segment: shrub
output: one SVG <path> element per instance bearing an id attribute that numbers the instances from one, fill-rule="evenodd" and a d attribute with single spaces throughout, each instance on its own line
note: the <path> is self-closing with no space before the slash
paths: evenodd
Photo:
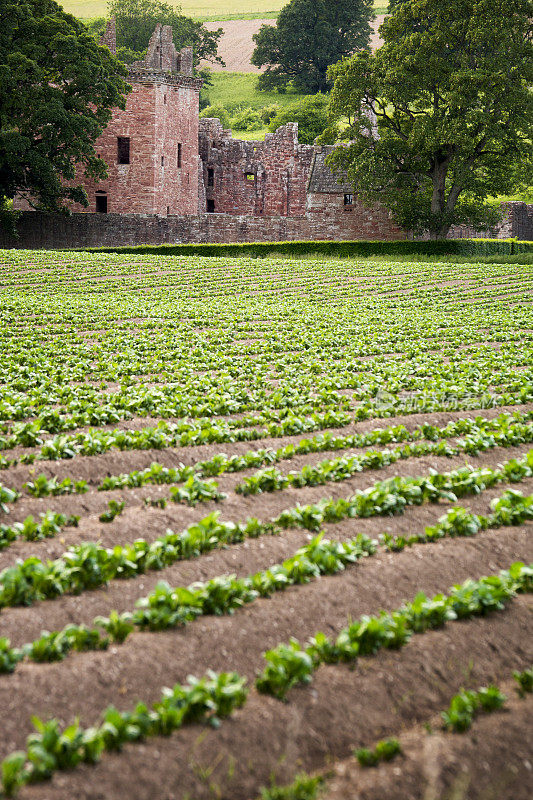
<path id="1" fill-rule="evenodd" d="M 257 110 L 250 108 L 244 108 L 231 118 L 230 123 L 231 127 L 237 130 L 250 131 L 262 129 L 263 125 L 260 114 Z"/>
<path id="2" fill-rule="evenodd" d="M 202 110 L 199 115 L 200 119 L 205 118 L 212 118 L 219 119 L 221 123 L 224 128 L 228 128 L 230 124 L 229 120 L 229 116 L 227 110 L 224 106 L 220 104 L 214 105 L 209 105 Z"/>

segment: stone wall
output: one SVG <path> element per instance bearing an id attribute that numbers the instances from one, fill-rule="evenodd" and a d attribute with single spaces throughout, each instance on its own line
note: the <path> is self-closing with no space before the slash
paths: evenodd
<path id="1" fill-rule="evenodd" d="M 527 204 L 523 202 L 504 202 L 501 207 L 504 213 L 501 222 L 493 228 L 479 231 L 470 226 L 454 226 L 450 229 L 449 238 L 511 238 L 515 238 L 521 241 L 533 241 L 533 204 Z"/>
<path id="2" fill-rule="evenodd" d="M 107 194 L 107 212 L 121 214 L 196 214 L 198 190 L 197 149 L 198 125 L 198 92 L 169 78 L 160 82 L 134 83 L 124 111 L 116 110 L 110 123 L 96 144 L 96 150 L 108 166 L 108 178 L 97 183 L 84 180 L 89 203 L 87 211 L 96 211 L 96 192 Z M 130 142 L 130 164 L 119 164 L 117 160 L 117 137 L 128 137 Z M 79 206 L 72 210 L 82 212 L 83 208 Z M 179 164 L 178 149 L 181 144 Z"/>
<path id="3" fill-rule="evenodd" d="M 233 139 L 230 131 L 225 131 L 218 119 L 200 119 L 199 138 L 199 152 L 202 160 L 207 209 L 212 208 L 217 213 L 274 216 L 304 216 L 306 209 L 307 184 L 315 150 L 314 146 L 298 144 L 298 126 L 294 123 L 280 127 L 275 133 L 267 133 L 264 141 L 245 141 Z"/>
<path id="4" fill-rule="evenodd" d="M 384 209 L 377 207 L 371 209 L 361 208 L 356 204 L 351 211 L 335 208 L 331 211 L 331 203 L 335 202 L 335 195 L 313 195 L 314 210 L 301 217 L 268 217 L 256 215 L 233 215 L 213 213 L 187 216 L 129 215 L 77 213 L 69 217 L 38 212 L 22 212 L 18 225 L 20 237 L 14 240 L 0 230 L 0 248 L 56 249 L 74 247 L 122 246 L 143 244 L 233 242 L 307 240 L 402 239 L 406 236 L 392 225 Z M 518 210 L 516 226 L 524 225 L 524 219 L 533 220 L 533 206 Z M 522 238 L 533 240 L 533 231 L 529 229 L 529 235 Z M 501 238 L 507 237 L 509 232 L 505 229 Z"/>
<path id="5" fill-rule="evenodd" d="M 75 181 L 86 189 L 89 204 L 86 210 L 81 205 L 71 205 L 74 212 L 94 212 L 98 210 L 118 214 L 190 215 L 198 213 L 198 123 L 200 80 L 192 77 L 192 48 L 184 48 L 178 54 L 172 40 L 172 28 L 158 25 L 151 38 L 147 58 L 128 68 L 128 81 L 132 87 L 124 109 L 114 109 L 111 121 L 95 144 L 96 153 L 107 163 L 107 179 L 95 183 L 79 171 Z M 112 51 L 116 50 L 114 20 L 110 20 L 102 40 Z M 29 204 L 17 197 L 14 204 L 19 211 L 29 209 Z"/>
<path id="6" fill-rule="evenodd" d="M 362 216 L 355 210 L 350 214 L 344 214 L 340 223 L 337 215 L 310 213 L 303 217 L 235 215 L 211 213 L 193 216 L 168 216 L 76 213 L 69 217 L 38 212 L 23 212 L 18 223 L 19 237 L 16 241 L 0 232 L 0 247 L 55 249 L 74 247 L 88 247 L 170 243 L 279 241 L 292 240 L 347 240 L 361 238 L 397 239 L 406 237 L 381 217 L 382 211 L 378 213 L 381 221 L 368 222 L 368 210 Z"/>
<path id="7" fill-rule="evenodd" d="M 320 239 L 329 238 L 345 240 L 361 239 L 374 240 L 394 240 L 407 238 L 405 233 L 393 223 L 386 209 L 377 203 L 370 207 L 366 206 L 353 195 L 352 204 L 346 205 L 344 201 L 344 194 L 319 192 L 307 194 L 307 210 L 306 217 L 314 231 L 326 230 L 327 235 L 316 235 L 311 238 Z"/>

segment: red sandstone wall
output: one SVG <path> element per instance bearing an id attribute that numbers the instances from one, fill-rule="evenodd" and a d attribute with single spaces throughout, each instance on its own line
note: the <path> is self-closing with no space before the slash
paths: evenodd
<path id="1" fill-rule="evenodd" d="M 387 210 L 378 204 L 368 207 L 354 197 L 354 204 L 350 206 L 344 206 L 344 194 L 319 193 L 321 194 L 309 194 L 307 198 L 307 216 L 314 228 L 319 233 L 313 238 L 355 239 L 382 240 L 406 239 L 405 233 L 393 223 Z M 322 229 L 327 235 L 319 235 Z"/>
<path id="2" fill-rule="evenodd" d="M 96 149 L 108 165 L 108 178 L 98 184 L 87 182 L 85 186 L 89 201 L 88 211 L 95 211 L 95 190 L 108 192 L 108 213 L 131 214 L 197 214 L 198 209 L 197 145 L 198 137 L 198 90 L 190 87 L 165 83 L 134 83 L 124 111 L 116 110 L 109 125 L 97 142 Z M 130 165 L 117 164 L 117 136 L 130 136 Z M 178 143 L 182 144 L 182 163 L 178 168 Z M 82 207 L 75 207 L 74 211 L 83 211 Z"/>
<path id="3" fill-rule="evenodd" d="M 108 178 L 99 182 L 83 181 L 90 205 L 85 209 L 80 206 L 73 206 L 74 211 L 96 211 L 95 194 L 96 190 L 108 192 L 108 212 L 124 214 L 129 213 L 154 213 L 155 208 L 154 163 L 154 153 L 156 142 L 155 115 L 155 95 L 156 87 L 152 85 L 132 84 L 132 91 L 128 97 L 125 110 L 116 109 L 108 126 L 96 143 L 95 150 L 108 166 Z M 117 164 L 117 140 L 117 136 L 130 136 L 130 164 Z"/>
<path id="4" fill-rule="evenodd" d="M 96 152 L 108 165 L 108 177 L 101 182 L 87 181 L 81 174 L 78 180 L 83 183 L 90 204 L 86 209 L 76 203 L 71 207 L 74 212 L 96 212 L 96 191 L 107 192 L 108 213 L 127 214 L 189 215 L 198 213 L 198 119 L 199 91 L 197 87 L 169 82 L 132 83 L 125 110 L 115 109 L 110 123 L 95 145 Z M 119 136 L 130 137 L 130 164 L 117 164 L 117 140 Z M 19 200 L 15 204 L 16 209 L 27 210 L 28 205 Z M 181 143 L 181 167 L 178 167 L 178 143 Z"/>
<path id="5" fill-rule="evenodd" d="M 161 215 L 172 214 L 190 215 L 198 213 L 198 123 L 199 93 L 189 87 L 165 85 L 155 86 L 155 148 L 154 161 L 155 189 L 153 213 Z M 178 167 L 178 144 L 181 144 L 181 167 Z M 165 160 L 161 166 L 161 157 Z"/>
<path id="6" fill-rule="evenodd" d="M 13 240 L 0 230 L 0 247 L 53 248 L 112 246 L 142 244 L 213 242 L 279 241 L 294 240 L 346 240 L 363 238 L 356 223 L 357 215 L 347 215 L 342 219 L 350 219 L 350 224 L 339 223 L 338 218 L 311 214 L 301 217 L 267 217 L 256 215 L 243 216 L 211 213 L 195 216 L 170 216 L 166 217 L 111 214 L 74 214 L 70 217 L 36 212 L 23 213 L 18 223 L 20 238 Z M 395 230 L 383 228 L 379 238 L 390 239 L 406 238 L 403 234 L 398 235 Z"/>
<path id="7" fill-rule="evenodd" d="M 207 199 L 213 201 L 215 213 L 275 216 L 304 216 L 306 209 L 306 188 L 314 152 L 313 146 L 297 144 L 297 126 L 289 124 L 266 136 L 265 141 L 241 141 L 230 138 L 217 120 L 203 119 L 200 128 L 200 152 L 204 165 L 204 179 Z M 213 187 L 208 184 L 208 169 L 214 170 Z M 246 174 L 254 175 L 253 180 L 247 179 Z"/>

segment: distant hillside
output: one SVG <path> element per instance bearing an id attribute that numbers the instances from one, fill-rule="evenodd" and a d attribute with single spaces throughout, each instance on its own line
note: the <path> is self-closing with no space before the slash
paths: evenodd
<path id="1" fill-rule="evenodd" d="M 253 20 L 243 20 L 219 22 L 205 22 L 206 26 L 212 31 L 220 27 L 224 29 L 224 35 L 220 40 L 218 52 L 226 64 L 225 68 L 215 65 L 209 65 L 213 71 L 222 71 L 248 73 L 258 73 L 262 71 L 252 65 L 250 59 L 255 46 L 252 37 L 259 29 L 262 24 L 275 24 L 275 19 L 257 19 Z M 372 37 L 372 49 L 376 49 L 381 41 L 377 31 L 384 19 L 384 15 L 377 15 L 374 25 L 374 33 Z"/>
<path id="2" fill-rule="evenodd" d="M 170 5 L 180 6 L 183 13 L 188 16 L 223 20 L 228 18 L 253 19 L 275 17 L 280 10 L 287 4 L 288 0 L 181 0 L 166 0 Z M 106 15 L 107 5 L 107 0 L 58 0 L 65 10 L 80 18 L 92 18 Z M 375 0 L 374 5 L 379 14 L 383 12 L 388 0 Z"/>
<path id="3" fill-rule="evenodd" d="M 261 13 L 267 18 L 271 12 L 277 12 L 286 4 L 287 0 L 242 0 L 183 0 L 179 2 L 172 0 L 166 0 L 172 6 L 180 6 L 183 13 L 189 16 L 223 16 L 233 14 L 244 15 Z M 107 5 L 107 0 L 58 0 L 65 10 L 80 18 L 90 18 L 106 15 Z"/>

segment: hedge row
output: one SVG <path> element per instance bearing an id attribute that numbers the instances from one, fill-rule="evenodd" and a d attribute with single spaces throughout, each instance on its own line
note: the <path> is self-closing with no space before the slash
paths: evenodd
<path id="1" fill-rule="evenodd" d="M 227 257 L 250 256 L 254 257 L 282 255 L 328 255 L 342 257 L 350 256 L 399 255 L 458 255 L 467 256 L 512 255 L 520 253 L 533 253 L 533 242 L 510 239 L 456 239 L 454 240 L 422 241 L 301 241 L 216 244 L 172 244 L 93 248 L 89 249 L 96 252 L 165 255 L 189 255 Z"/>

